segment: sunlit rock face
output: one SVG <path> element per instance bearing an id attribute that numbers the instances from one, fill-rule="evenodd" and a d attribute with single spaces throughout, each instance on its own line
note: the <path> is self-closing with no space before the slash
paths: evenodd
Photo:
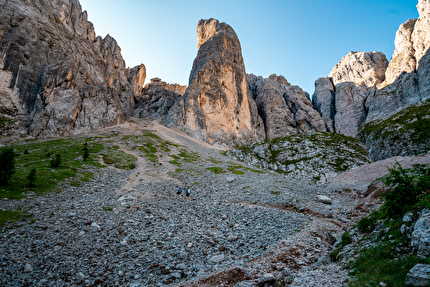
<path id="1" fill-rule="evenodd" d="M 120 123 L 124 118 L 133 114 L 137 94 L 142 88 L 145 76 L 145 69 L 143 65 L 128 70 L 121 55 L 121 50 L 117 42 L 108 35 L 104 38 L 96 36 L 92 22 L 87 21 L 87 13 L 83 12 L 78 0 L 41 1 L 27 1 L 9 0 L 0 2 L 0 66 L 2 70 L 0 76 L 1 87 L 0 91 L 2 99 L 0 112 L 21 120 L 23 126 L 28 127 L 27 132 L 34 136 L 41 137 L 63 136 L 87 131 Z"/>
<path id="2" fill-rule="evenodd" d="M 334 67 L 328 77 L 318 79 L 315 84 L 315 91 L 312 98 L 315 107 L 321 115 L 326 125 L 328 131 L 335 132 L 350 136 L 355 136 L 359 128 L 366 119 L 366 114 L 364 104 L 369 96 L 375 92 L 377 85 L 384 81 L 388 62 L 384 54 L 379 52 L 350 52 Z"/>
<path id="3" fill-rule="evenodd" d="M 253 98 L 256 102 L 259 114 L 263 120 L 266 134 L 266 138 L 270 139 L 278 137 L 297 134 L 312 130 L 322 131 L 326 131 L 325 124 L 320 115 L 314 108 L 307 93 L 303 91 L 300 87 L 291 85 L 283 76 L 271 75 L 267 78 L 258 77 L 252 74 L 247 76 L 250 91 Z"/>
<path id="4" fill-rule="evenodd" d="M 420 0 L 417 6 L 419 14 L 419 19 L 411 19 L 400 26 L 397 32 L 395 42 L 395 50 L 387 70 L 385 82 L 378 86 L 378 91 L 367 101 L 365 106 L 368 111 L 366 122 L 370 122 L 374 120 L 387 118 L 395 114 L 403 109 L 412 105 L 421 103 L 430 98 L 430 57 L 429 53 L 430 43 L 430 2 L 426 0 Z"/>
<path id="5" fill-rule="evenodd" d="M 263 123 L 257 112 L 257 107 L 250 95 L 247 82 L 244 63 L 242 56 L 240 43 L 236 34 L 230 26 L 215 19 L 200 20 L 197 27 L 198 54 L 194 61 L 189 80 L 189 85 L 184 95 L 170 110 L 164 123 L 167 126 L 185 132 L 193 137 L 211 144 L 229 147 L 245 144 L 265 137 Z"/>

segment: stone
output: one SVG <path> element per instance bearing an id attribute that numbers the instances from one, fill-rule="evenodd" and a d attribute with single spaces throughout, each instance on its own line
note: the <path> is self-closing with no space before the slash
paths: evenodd
<path id="1" fill-rule="evenodd" d="M 33 268 L 31 264 L 28 262 L 26 262 L 24 267 L 24 271 L 25 273 L 29 273 L 33 272 Z"/>
<path id="2" fill-rule="evenodd" d="M 254 287 L 258 286 L 258 283 L 254 282 L 256 281 L 251 280 L 247 280 L 245 281 L 239 282 L 234 285 L 234 287 Z"/>
<path id="3" fill-rule="evenodd" d="M 223 261 L 225 260 L 225 255 L 223 254 L 219 255 L 216 255 L 211 257 L 208 261 L 210 264 L 218 264 Z"/>
<path id="4" fill-rule="evenodd" d="M 424 209 L 421 214 L 419 218 L 415 224 L 413 230 L 411 237 L 411 245 L 417 252 L 417 256 L 423 258 L 427 258 L 430 254 L 430 210 Z"/>
<path id="5" fill-rule="evenodd" d="M 228 183 L 231 183 L 235 181 L 236 179 L 233 177 L 229 177 L 226 179 Z"/>
<path id="6" fill-rule="evenodd" d="M 171 273 L 170 276 L 170 278 L 174 280 L 178 280 L 181 279 L 181 274 L 177 272 L 173 273 Z"/>
<path id="7" fill-rule="evenodd" d="M 230 147 L 245 144 L 265 137 L 263 123 L 258 114 L 256 105 L 250 94 L 247 81 L 240 43 L 236 34 L 231 26 L 214 19 L 200 20 L 197 27 L 198 51 L 189 79 L 189 84 L 184 96 L 179 99 L 169 111 L 164 123 L 168 127 L 184 132 L 197 139 L 217 146 Z"/>
<path id="8" fill-rule="evenodd" d="M 128 241 L 125 239 L 121 241 L 120 244 L 122 246 L 127 246 L 128 245 Z"/>
<path id="9" fill-rule="evenodd" d="M 410 270 L 406 277 L 405 283 L 406 285 L 419 286 L 429 286 L 430 282 L 430 265 L 426 264 L 417 264 Z"/>
<path id="10" fill-rule="evenodd" d="M 175 267 L 176 270 L 186 270 L 187 268 L 188 267 L 184 264 L 177 264 Z"/>
<path id="11" fill-rule="evenodd" d="M 81 272 L 79 272 L 76 277 L 76 281 L 78 284 L 82 283 L 85 279 L 85 275 Z"/>
<path id="12" fill-rule="evenodd" d="M 100 230 L 101 229 L 100 225 L 95 222 L 92 222 L 91 225 L 91 227 L 96 228 L 94 229 Z"/>
<path id="13" fill-rule="evenodd" d="M 258 286 L 266 286 L 266 284 L 270 284 L 271 285 L 275 283 L 276 281 L 276 279 L 274 275 L 270 273 L 267 273 L 265 274 L 259 278 L 258 282 Z"/>
<path id="14" fill-rule="evenodd" d="M 189 242 L 191 243 L 188 243 L 187 248 L 192 248 L 193 247 L 193 243 Z"/>
<path id="15" fill-rule="evenodd" d="M 302 133 L 311 130 L 326 131 L 325 124 L 320 115 L 314 108 L 307 93 L 297 86 L 292 86 L 283 76 L 271 75 L 267 78 L 258 77 L 250 73 L 247 77 L 248 83 L 251 94 L 257 105 L 259 114 L 263 121 L 265 128 L 266 138 L 270 139 L 278 137 Z"/>
<path id="16" fill-rule="evenodd" d="M 402 222 L 405 223 L 410 223 L 414 222 L 414 214 L 410 212 L 410 213 L 405 214 L 402 219 Z"/>
<path id="17" fill-rule="evenodd" d="M 228 236 L 227 240 L 231 242 L 236 241 L 238 238 L 238 234 L 232 234 Z"/>
<path id="18" fill-rule="evenodd" d="M 332 204 L 332 200 L 328 197 L 323 195 L 317 195 L 317 197 L 318 201 L 323 203 L 326 204 Z"/>

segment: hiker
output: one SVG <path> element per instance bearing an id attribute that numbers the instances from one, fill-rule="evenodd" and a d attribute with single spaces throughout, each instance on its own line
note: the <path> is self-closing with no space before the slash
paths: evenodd
<path id="1" fill-rule="evenodd" d="M 178 194 L 181 200 L 182 198 L 181 193 L 182 191 L 181 187 L 177 186 L 176 189 L 177 187 L 177 191 L 175 195 L 175 198 L 179 197 L 178 196 Z"/>
<path id="2" fill-rule="evenodd" d="M 189 199 L 191 202 L 190 196 L 189 198 L 190 190 L 190 186 L 188 186 L 185 190 L 185 198 L 188 202 Z"/>

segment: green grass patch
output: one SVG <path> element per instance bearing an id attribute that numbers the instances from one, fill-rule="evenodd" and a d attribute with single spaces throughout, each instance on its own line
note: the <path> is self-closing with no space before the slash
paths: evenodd
<path id="1" fill-rule="evenodd" d="M 11 146 L 17 155 L 15 158 L 16 164 L 16 170 L 10 179 L 7 186 L 0 187 L 0 198 L 19 199 L 25 196 L 29 192 L 42 193 L 52 191 L 56 189 L 58 183 L 68 178 L 73 178 L 77 177 L 85 171 L 87 165 L 99 167 L 104 167 L 98 163 L 97 154 L 104 150 L 103 145 L 97 141 L 88 141 L 89 158 L 85 161 L 82 160 L 83 150 L 85 140 L 81 139 L 65 138 L 66 139 L 43 140 L 35 140 L 25 141 L 24 144 Z M 55 154 L 61 155 L 61 163 L 57 168 L 52 168 L 50 163 Z M 33 182 L 33 186 L 30 186 L 30 181 L 27 177 L 32 169 L 36 169 L 36 176 Z"/>
<path id="2" fill-rule="evenodd" d="M 270 192 L 272 195 L 279 196 L 281 193 L 281 191 L 275 191 L 271 190 Z"/>
<path id="3" fill-rule="evenodd" d="M 355 278 L 349 285 L 354 287 L 363 286 L 378 286 L 379 282 L 383 282 L 389 286 L 405 286 L 406 276 L 410 269 L 418 263 L 430 264 L 430 258 L 418 258 L 415 253 L 411 253 L 410 240 L 407 235 L 400 232 L 400 228 L 403 224 L 402 218 L 404 214 L 410 212 L 415 213 L 430 206 L 430 166 L 417 165 L 410 169 L 404 169 L 396 163 L 390 170 L 390 174 L 384 178 L 384 182 L 390 187 L 390 191 L 385 197 L 385 201 L 381 208 L 373 212 L 369 216 L 362 219 L 356 224 L 356 228 L 363 234 L 363 238 L 358 241 L 353 250 L 358 256 L 349 261 L 348 268 L 352 270 L 350 274 Z M 339 253 L 345 246 L 351 243 L 351 238 L 347 232 L 342 237 L 342 242 L 330 255 L 333 260 L 339 259 Z M 377 226 L 382 227 L 379 233 L 374 232 Z M 359 244 L 365 242 L 364 246 Z"/>
<path id="4" fill-rule="evenodd" d="M 210 167 L 206 168 L 206 169 L 214 173 L 215 174 L 221 174 L 227 172 L 221 167 Z"/>
<path id="5" fill-rule="evenodd" d="M 0 210 L 0 228 L 1 228 L 7 224 L 12 224 L 18 221 L 30 218 L 34 217 L 33 216 L 32 214 L 29 214 L 25 212 L 17 211 L 10 211 Z"/>
<path id="6" fill-rule="evenodd" d="M 103 159 L 105 163 L 109 165 L 112 165 L 116 168 L 126 170 L 131 170 L 135 168 L 136 168 L 136 163 L 137 159 L 134 155 L 128 154 L 124 152 L 121 150 L 112 150 L 112 149 L 108 151 L 109 152 L 103 154 Z"/>

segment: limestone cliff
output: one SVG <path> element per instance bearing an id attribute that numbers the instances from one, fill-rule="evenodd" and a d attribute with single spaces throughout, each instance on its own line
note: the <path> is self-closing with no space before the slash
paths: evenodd
<path id="1" fill-rule="evenodd" d="M 283 136 L 298 134 L 311 130 L 326 131 L 325 125 L 319 113 L 314 109 L 307 93 L 297 86 L 293 86 L 282 76 L 272 75 L 265 79 L 251 74 L 247 76 L 249 87 L 253 98 L 256 102 L 259 114 L 263 120 L 266 134 L 266 138 L 270 139 Z"/>
<path id="2" fill-rule="evenodd" d="M 328 77 L 318 79 L 315 84 L 315 91 L 312 98 L 313 103 L 315 107 L 320 113 L 327 127 L 327 131 L 335 132 L 351 136 L 355 136 L 359 128 L 366 119 L 364 104 L 367 98 L 375 92 L 375 86 L 380 83 L 385 79 L 385 73 L 388 63 L 384 54 L 379 52 L 350 52 L 334 67 Z"/>
<path id="3" fill-rule="evenodd" d="M 417 6 L 419 13 L 419 19 L 411 19 L 400 26 L 395 38 L 395 50 L 389 64 L 382 53 L 370 52 L 350 53 L 341 60 L 332 71 L 328 77 L 318 79 L 315 84 L 315 92 L 313 96 L 313 102 L 316 108 L 321 114 L 329 131 L 333 131 L 347 135 L 354 136 L 363 124 L 376 120 L 386 119 L 407 107 L 425 102 L 430 96 L 430 72 L 430 55 L 428 51 L 430 44 L 430 40 L 428 36 L 430 32 L 430 2 L 426 0 L 420 0 Z"/>
<path id="4" fill-rule="evenodd" d="M 366 122 L 370 122 L 379 119 L 385 119 L 412 105 L 418 104 L 423 102 L 430 98 L 430 85 L 428 84 L 430 80 L 430 55 L 428 51 L 430 47 L 430 40 L 428 36 L 430 32 L 430 2 L 426 0 L 420 0 L 417 6 L 419 14 L 419 19 L 412 19 L 401 25 L 396 35 L 395 46 L 395 50 L 387 70 L 385 82 L 380 85 L 378 91 L 367 101 L 365 106 L 368 111 Z"/>
<path id="5" fill-rule="evenodd" d="M 262 121 L 258 115 L 256 106 L 250 95 L 248 87 L 239 39 L 233 29 L 227 24 L 214 19 L 200 20 L 197 27 L 198 54 L 194 61 L 189 80 L 189 85 L 184 95 L 170 110 L 164 123 L 169 127 L 185 132 L 196 138 L 214 145 L 229 146 L 242 145 L 259 139 L 264 138 L 264 129 Z"/>
<path id="6" fill-rule="evenodd" d="M 132 115 L 134 109 L 136 92 L 144 80 L 144 66 L 138 66 L 131 72 L 127 70 L 117 42 L 109 35 L 104 38 L 96 37 L 93 24 L 87 20 L 87 13 L 83 12 L 78 0 L 40 1 L 9 0 L 0 2 L 0 80 L 1 112 L 22 121 L 22 125 L 26 124 L 31 135 L 41 137 L 63 136 L 120 123 L 127 116 Z"/>
<path id="7" fill-rule="evenodd" d="M 187 87 L 182 85 L 174 84 L 168 84 L 162 81 L 158 78 L 153 78 L 143 89 L 136 105 L 136 108 L 134 112 L 134 117 L 143 118 L 155 118 L 166 115 L 175 102 L 179 100 L 184 94 Z"/>

